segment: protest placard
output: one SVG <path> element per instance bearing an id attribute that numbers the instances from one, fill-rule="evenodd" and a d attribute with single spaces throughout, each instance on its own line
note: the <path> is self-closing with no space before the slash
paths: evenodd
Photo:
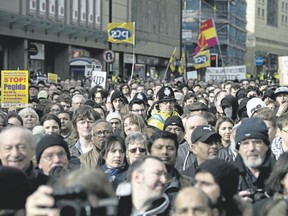
<path id="1" fill-rule="evenodd" d="M 92 88 L 97 85 L 99 85 L 103 87 L 105 90 L 106 86 L 106 78 L 107 80 L 106 76 L 107 72 L 103 71 L 93 71 L 92 73 L 92 77 L 91 88 Z"/>
<path id="2" fill-rule="evenodd" d="M 28 105 L 28 80 L 29 82 L 28 74 L 29 74 L 28 70 L 2 70 L 1 73 L 1 107 L 3 108 L 7 108 L 11 107 L 20 108 L 27 107 Z"/>
<path id="3" fill-rule="evenodd" d="M 48 73 L 48 82 L 51 83 L 57 83 L 58 81 L 58 74 L 54 73 Z"/>
<path id="4" fill-rule="evenodd" d="M 221 81 L 232 80 L 239 79 L 237 80 L 245 79 L 246 77 L 246 67 L 244 64 L 243 66 L 239 66 L 221 67 L 208 67 L 206 71 L 205 81 L 207 82 L 212 80 L 215 81 Z"/>

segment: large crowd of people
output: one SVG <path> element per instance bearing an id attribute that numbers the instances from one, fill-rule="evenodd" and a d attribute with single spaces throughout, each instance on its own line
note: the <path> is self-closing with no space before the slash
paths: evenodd
<path id="1" fill-rule="evenodd" d="M 175 216 L 201 215 L 210 216 L 247 216 L 288 215 L 288 88 L 280 85 L 274 80 L 261 81 L 257 79 L 205 83 L 201 81 L 190 79 L 185 82 L 133 79 L 125 83 L 116 83 L 108 80 L 105 87 L 97 85 L 91 88 L 91 79 L 76 80 L 72 78 L 67 78 L 57 83 L 49 83 L 42 81 L 30 81 L 29 86 L 29 107 L 19 109 L 11 107 L 0 111 L 0 184 L 0 215 L 23 215 L 30 216 L 45 215 L 54 216 L 58 215 Z"/>

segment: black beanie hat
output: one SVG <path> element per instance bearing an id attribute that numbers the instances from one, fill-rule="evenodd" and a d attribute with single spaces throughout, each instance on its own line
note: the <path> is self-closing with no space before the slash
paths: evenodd
<path id="1" fill-rule="evenodd" d="M 127 99 L 120 91 L 116 90 L 116 92 L 115 90 L 111 96 L 111 103 L 113 103 L 113 101 L 117 98 L 118 98 L 124 102 L 122 103 L 128 104 L 128 100 Z"/>
<path id="2" fill-rule="evenodd" d="M 164 126 L 164 130 L 170 125 L 174 125 L 179 126 L 182 130 L 184 133 L 185 131 L 182 120 L 181 119 L 179 116 L 171 116 L 169 117 L 165 120 Z"/>
<path id="3" fill-rule="evenodd" d="M 244 140 L 249 139 L 261 139 L 263 140 L 265 144 L 269 146 L 270 144 L 268 133 L 268 129 L 265 123 L 262 119 L 253 117 L 255 118 L 244 118 L 241 122 L 239 126 L 236 130 L 235 141 L 236 145 L 236 149 L 238 150 L 240 145 L 239 143 Z"/>
<path id="4" fill-rule="evenodd" d="M 60 136 L 56 134 L 47 134 L 40 140 L 37 146 L 35 151 L 36 159 L 37 164 L 39 164 L 40 159 L 43 152 L 46 148 L 53 146 L 59 146 L 63 147 L 67 155 L 68 159 L 70 159 L 70 154 L 67 142 Z"/>
<path id="5" fill-rule="evenodd" d="M 213 159 L 207 160 L 202 164 L 198 167 L 196 173 L 201 172 L 208 172 L 214 177 L 214 181 L 218 184 L 220 188 L 221 194 L 226 200 L 230 200 L 237 192 L 238 188 L 239 176 L 239 171 L 237 167 L 233 164 L 217 158 Z"/>
<path id="6" fill-rule="evenodd" d="M 1 202 L 0 203 L 0 209 L 12 209 L 16 210 L 25 208 L 26 199 L 32 192 L 31 184 L 28 178 L 25 173 L 18 169 L 11 167 L 1 167 L 0 170 L 0 180 L 1 184 L 0 185 L 1 189 L 0 198 Z"/>

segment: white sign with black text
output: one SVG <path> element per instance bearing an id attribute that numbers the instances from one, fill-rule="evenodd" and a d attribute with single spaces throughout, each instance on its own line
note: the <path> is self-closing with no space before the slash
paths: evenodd
<path id="1" fill-rule="evenodd" d="M 238 79 L 238 80 L 245 79 L 246 79 L 246 67 L 244 64 L 243 66 L 239 66 L 221 67 L 208 67 L 206 71 L 205 81 L 207 82 L 212 80 L 217 81 L 233 80 Z"/>

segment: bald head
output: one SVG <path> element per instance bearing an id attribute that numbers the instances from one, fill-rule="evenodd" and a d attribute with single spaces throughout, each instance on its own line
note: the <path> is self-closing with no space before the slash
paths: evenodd
<path id="1" fill-rule="evenodd" d="M 206 194 L 200 190 L 193 187 L 186 187 L 179 192 L 176 197 L 173 210 L 173 216 L 191 216 L 197 214 L 195 213 L 201 211 L 201 215 L 206 216 L 212 216 L 213 214 L 211 201 L 210 200 Z"/>

